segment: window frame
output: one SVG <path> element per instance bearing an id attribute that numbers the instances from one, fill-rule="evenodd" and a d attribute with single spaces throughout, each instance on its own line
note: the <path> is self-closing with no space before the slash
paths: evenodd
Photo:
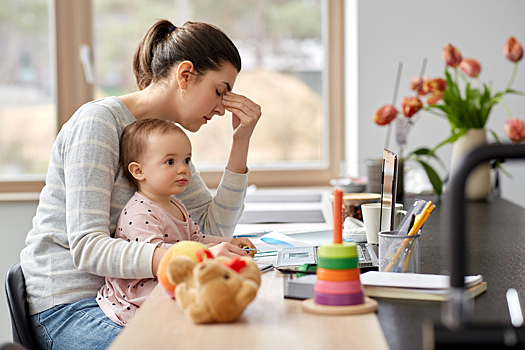
<path id="1" fill-rule="evenodd" d="M 314 168 L 275 170 L 250 170 L 249 183 L 262 187 L 328 186 L 329 180 L 341 174 L 341 164 L 344 159 L 344 22 L 344 0 L 326 0 L 322 2 L 324 7 L 322 21 L 323 29 L 323 40 L 326 44 L 326 72 L 323 83 L 326 88 L 324 94 L 324 108 L 323 112 L 326 117 L 327 163 L 324 168 Z M 53 50 L 56 56 L 54 69 L 56 81 L 57 131 L 66 122 L 81 105 L 94 99 L 93 85 L 86 83 L 78 49 L 81 45 L 88 44 L 91 48 L 93 43 L 92 22 L 92 0 L 55 0 L 51 2 L 51 20 L 56 26 L 51 26 L 56 41 Z M 41 176 L 23 176 L 19 179 L 0 182 L 0 193 L 33 192 L 40 192 L 45 183 Z M 201 171 L 201 176 L 209 188 L 216 188 L 222 177 L 222 171 Z"/>

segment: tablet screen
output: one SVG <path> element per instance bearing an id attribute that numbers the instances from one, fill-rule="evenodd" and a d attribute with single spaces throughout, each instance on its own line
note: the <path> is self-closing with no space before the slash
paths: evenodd
<path id="1" fill-rule="evenodd" d="M 385 213 L 390 213 L 390 220 L 385 220 L 385 224 L 389 221 L 389 226 L 380 228 L 381 231 L 393 231 L 395 211 L 393 208 L 396 202 L 397 176 L 398 166 L 396 154 L 384 148 L 383 155 L 383 167 L 382 174 L 381 197 L 380 223 L 383 223 L 383 208 L 387 208 L 390 210 L 385 210 Z"/>

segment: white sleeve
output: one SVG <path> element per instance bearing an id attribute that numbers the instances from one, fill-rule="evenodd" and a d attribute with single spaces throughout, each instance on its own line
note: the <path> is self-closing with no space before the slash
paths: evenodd
<path id="1" fill-rule="evenodd" d="M 237 174 L 225 169 L 222 179 L 217 189 L 215 196 L 210 192 L 192 163 L 191 165 L 192 175 L 192 179 L 190 185 L 184 192 L 177 196 L 185 205 L 192 218 L 199 226 L 202 232 L 208 234 L 225 237 L 232 237 L 235 227 L 243 212 L 248 180 L 248 173 L 244 174 Z"/>

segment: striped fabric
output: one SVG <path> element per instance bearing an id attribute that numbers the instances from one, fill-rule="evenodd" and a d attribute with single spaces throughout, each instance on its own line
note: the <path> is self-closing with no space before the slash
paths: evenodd
<path id="1" fill-rule="evenodd" d="M 61 129 L 53 146 L 45 186 L 42 190 L 32 229 L 27 235 L 26 246 L 21 253 L 21 264 L 26 280 L 30 315 L 44 311 L 54 306 L 96 296 L 98 291 L 104 283 L 104 276 L 136 279 L 153 277 L 151 263 L 155 244 L 131 242 L 109 238 L 114 231 L 121 211 L 134 192 L 118 167 L 119 140 L 125 127 L 136 119 L 122 101 L 114 96 L 88 103 L 81 107 Z M 247 184 L 247 174 L 236 174 L 226 170 L 214 197 L 211 193 L 191 163 L 192 180 L 187 189 L 177 196 L 186 206 L 192 218 L 201 228 L 204 233 L 230 238 L 242 213 Z"/>

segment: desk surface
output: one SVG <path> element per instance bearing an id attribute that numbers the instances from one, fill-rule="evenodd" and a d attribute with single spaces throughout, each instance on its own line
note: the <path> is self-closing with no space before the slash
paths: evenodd
<path id="1" fill-rule="evenodd" d="M 232 348 L 232 340 L 241 348 L 265 349 L 282 348 L 319 348 L 319 344 L 327 344 L 322 348 L 364 348 L 352 343 L 354 338 L 347 336 L 349 330 L 366 333 L 378 325 L 374 318 L 369 318 L 362 322 L 353 322 L 351 316 L 335 317 L 305 314 L 300 309 L 300 301 L 283 299 L 274 293 L 282 293 L 282 281 L 274 276 L 265 274 L 258 297 L 245 311 L 238 323 L 230 324 L 196 326 L 185 320 L 181 310 L 158 289 L 152 295 L 138 312 L 136 317 L 117 339 L 110 349 L 149 348 L 162 348 L 167 346 L 158 335 L 169 332 L 171 345 L 174 349 L 184 339 L 191 339 L 191 346 L 183 343 L 179 348 L 205 348 L 204 344 L 214 343 L 213 348 Z M 467 274 L 472 275 L 482 274 L 489 285 L 487 291 L 475 299 L 474 322 L 510 323 L 505 296 L 507 289 L 513 287 L 517 289 L 523 304 L 525 300 L 525 220 L 525 209 L 499 198 L 491 198 L 486 202 L 467 203 Z M 427 321 L 440 322 L 441 302 L 388 299 L 378 298 L 379 308 L 376 314 L 390 350 L 422 349 L 422 324 Z M 447 265 L 446 246 L 448 239 L 444 223 L 447 219 L 442 207 L 447 203 L 445 199 L 436 202 L 436 208 L 424 227 L 420 243 L 420 273 L 446 273 Z M 384 338 L 368 337 L 373 343 L 364 349 L 385 348 Z M 405 197 L 405 207 L 412 204 L 414 197 Z M 227 330 L 236 334 L 233 339 L 223 333 Z M 305 347 L 297 346 L 296 339 L 301 340 Z M 334 330 L 339 330 L 333 337 Z"/>
<path id="2" fill-rule="evenodd" d="M 240 319 L 233 323 L 196 325 L 189 320 L 175 302 L 158 286 L 138 311 L 134 318 L 109 348 L 111 350 L 124 349 L 248 349 L 254 350 L 264 349 L 388 349 L 387 343 L 382 334 L 377 318 L 373 313 L 350 316 L 327 316 L 304 313 L 301 309 L 301 301 L 283 299 L 283 279 L 273 272 L 263 274 L 262 283 L 256 298 L 246 309 Z"/>

